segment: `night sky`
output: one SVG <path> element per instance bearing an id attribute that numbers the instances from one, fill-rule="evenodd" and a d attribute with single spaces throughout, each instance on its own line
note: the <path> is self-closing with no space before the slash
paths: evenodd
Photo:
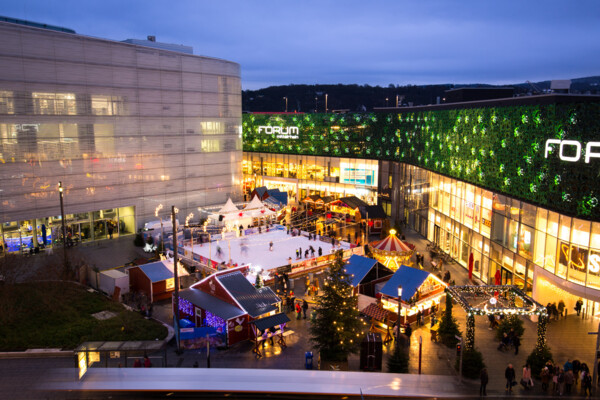
<path id="1" fill-rule="evenodd" d="M 298 84 L 366 84 L 384 86 L 414 84 L 469 83 L 508 84 L 517 82 L 576 78 L 600 74 L 600 0 L 495 1 L 475 0 L 377 1 L 331 0 L 285 1 L 174 0 L 170 1 L 90 0 L 1 0 L 0 15 L 71 28 L 80 34 L 115 40 L 133 38 L 142 39 L 155 34 L 157 41 L 193 46 L 195 54 L 227 59 L 241 64 L 243 89 L 256 89 L 275 85 Z"/>

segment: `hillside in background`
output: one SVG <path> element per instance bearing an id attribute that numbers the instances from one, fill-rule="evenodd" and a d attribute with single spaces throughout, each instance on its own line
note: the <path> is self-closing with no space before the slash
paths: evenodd
<path id="1" fill-rule="evenodd" d="M 281 112 L 285 111 L 287 96 L 287 112 L 325 112 L 325 94 L 327 94 L 327 111 L 338 110 L 361 111 L 371 110 L 376 107 L 396 107 L 396 98 L 400 106 L 435 104 L 444 100 L 446 90 L 464 87 L 507 87 L 482 84 L 468 84 L 416 85 L 396 86 L 392 84 L 386 87 L 354 84 L 348 85 L 339 84 L 335 85 L 297 85 L 275 86 L 257 90 L 246 90 L 242 92 L 242 110 L 246 112 Z M 600 94 L 600 76 L 572 79 L 571 88 L 571 93 L 582 94 Z M 512 84 L 507 86 L 513 87 L 517 96 L 547 93 L 550 89 L 551 81 Z"/>

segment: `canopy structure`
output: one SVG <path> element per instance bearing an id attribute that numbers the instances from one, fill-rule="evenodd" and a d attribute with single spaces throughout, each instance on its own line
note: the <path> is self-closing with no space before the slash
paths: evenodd
<path id="1" fill-rule="evenodd" d="M 409 264 L 409 260 L 415 251 L 415 246 L 407 242 L 404 242 L 398 239 L 395 235 L 395 231 L 392 230 L 387 238 L 370 243 L 369 247 L 375 258 L 376 259 L 385 266 L 394 271 L 396 271 L 403 264 Z"/>
<path id="2" fill-rule="evenodd" d="M 219 214 L 222 214 L 220 215 L 231 213 L 238 212 L 239 210 L 234 204 L 230 197 L 228 199 L 225 205 L 219 210 Z"/>
<path id="3" fill-rule="evenodd" d="M 238 209 L 230 198 L 227 202 L 217 213 L 210 214 L 209 218 L 216 222 L 217 225 L 224 226 L 231 231 L 237 231 L 237 227 L 242 226 L 252 225 L 255 218 L 260 218 L 269 217 L 275 215 L 276 213 L 265 206 L 258 196 L 254 196 L 251 202 L 246 205 L 243 209 Z"/>

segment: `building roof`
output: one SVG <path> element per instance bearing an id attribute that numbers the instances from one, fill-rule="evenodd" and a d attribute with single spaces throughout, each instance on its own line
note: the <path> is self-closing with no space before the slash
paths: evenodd
<path id="1" fill-rule="evenodd" d="M 405 265 L 401 265 L 401 267 L 395 272 L 381 290 L 381 293 L 393 298 L 397 298 L 398 286 L 402 285 L 402 301 L 407 302 L 413 297 L 417 290 L 429 276 L 431 274 L 427 271 L 409 267 Z"/>
<path id="2" fill-rule="evenodd" d="M 261 198 L 263 197 L 265 193 L 268 193 L 268 191 L 267 187 L 263 186 L 262 187 L 258 187 L 254 189 L 254 192 Z"/>
<path id="3" fill-rule="evenodd" d="M 287 205 L 288 203 L 288 194 L 284 192 L 279 191 L 279 189 L 275 189 L 277 190 L 268 190 L 269 196 L 265 201 L 275 202 L 276 203 L 280 203 L 283 205 Z"/>
<path id="4" fill-rule="evenodd" d="M 351 286 L 357 287 L 369 272 L 378 262 L 377 260 L 362 256 L 354 254 L 350 258 L 344 269 L 346 273 L 350 278 Z"/>
<path id="5" fill-rule="evenodd" d="M 368 204 L 362 200 L 354 196 L 350 196 L 348 197 L 343 197 L 336 201 L 342 202 L 350 208 L 353 209 L 360 208 L 368 206 Z"/>
<path id="6" fill-rule="evenodd" d="M 226 321 L 228 320 L 245 314 L 245 311 L 198 289 L 191 288 L 184 290 L 179 292 L 179 296 L 195 305 L 204 309 L 221 318 Z"/>
<path id="7" fill-rule="evenodd" d="M 172 278 L 174 277 L 174 273 L 165 265 L 163 261 L 160 261 L 152 263 L 137 266 L 152 282 L 157 282 Z"/>
<path id="8" fill-rule="evenodd" d="M 251 202 L 246 205 L 243 209 L 246 210 L 259 209 L 264 208 L 264 205 L 257 195 L 256 195 L 252 198 Z"/>
<path id="9" fill-rule="evenodd" d="M 371 219 L 386 219 L 387 217 L 386 213 L 381 205 L 367 205 L 365 208 L 367 214 L 370 220 Z"/>
<path id="10" fill-rule="evenodd" d="M 290 318 L 284 313 L 281 313 L 266 317 L 256 320 L 252 322 L 259 330 L 263 331 L 268 328 L 274 327 L 281 324 L 289 322 Z"/>
<path id="11" fill-rule="evenodd" d="M 390 234 L 387 238 L 377 241 L 370 243 L 369 245 L 372 249 L 377 250 L 384 252 L 390 252 L 392 253 L 397 252 L 402 253 L 412 251 L 415 249 L 415 246 L 407 242 L 402 241 L 392 234 Z"/>
<path id="12" fill-rule="evenodd" d="M 232 273 L 218 276 L 216 277 L 223 286 L 234 298 L 251 317 L 255 318 L 266 313 L 276 310 L 277 308 L 274 304 L 278 303 L 282 300 L 268 287 L 256 288 L 247 280 L 241 272 L 236 271 Z"/>
<path id="13" fill-rule="evenodd" d="M 380 307 L 376 303 L 372 303 L 364 309 L 360 311 L 360 312 L 369 317 L 373 318 L 378 321 L 392 320 L 392 315 L 394 316 L 393 321 L 397 320 L 396 319 L 395 314 L 388 311 Z"/>

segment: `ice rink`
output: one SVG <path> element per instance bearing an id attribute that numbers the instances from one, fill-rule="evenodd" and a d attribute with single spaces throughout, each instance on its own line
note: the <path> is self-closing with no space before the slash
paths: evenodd
<path id="1" fill-rule="evenodd" d="M 304 236 L 296 236 L 288 235 L 285 230 L 273 230 L 267 232 L 229 239 L 213 241 L 209 247 L 208 243 L 193 245 L 193 253 L 210 259 L 216 262 L 227 262 L 230 257 L 233 264 L 244 265 L 249 264 L 260 267 L 265 271 L 290 264 L 288 260 L 292 256 L 292 264 L 312 258 L 309 251 L 308 258 L 304 258 L 304 252 L 312 246 L 315 250 L 314 257 L 318 257 L 318 248 L 322 247 L 323 255 L 331 253 L 334 248 L 331 244 L 317 240 L 309 240 Z M 341 242 L 334 250 L 351 248 L 347 242 Z M 302 248 L 302 259 L 296 259 L 296 252 L 298 248 Z M 191 252 L 191 246 L 185 246 L 186 252 Z M 269 251 L 271 241 L 273 245 L 273 250 Z M 222 250 L 218 255 L 218 248 Z"/>

